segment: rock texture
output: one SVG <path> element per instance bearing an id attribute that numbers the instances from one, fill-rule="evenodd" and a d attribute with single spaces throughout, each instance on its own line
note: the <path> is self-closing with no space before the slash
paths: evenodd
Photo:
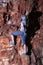
<path id="1" fill-rule="evenodd" d="M 43 32 L 42 28 L 43 30 L 43 25 L 39 28 L 41 29 L 37 31 L 35 36 L 34 37 L 31 42 L 32 44 L 33 49 L 32 50 L 32 56 L 31 57 L 33 58 L 32 61 L 33 64 L 31 65 L 33 65 L 35 62 L 36 64 L 36 59 L 40 58 L 41 59 L 37 60 L 37 62 L 41 63 L 40 62 L 39 60 L 41 60 L 41 61 L 43 65 Z"/>
<path id="2" fill-rule="evenodd" d="M 29 59 L 29 56 L 25 55 L 24 56 L 20 56 L 20 54 L 18 52 L 16 47 L 14 47 L 8 46 L 10 47 L 5 47 L 0 50 L 0 65 L 7 65 L 5 64 L 10 65 L 20 65 L 18 64 L 23 65 L 29 65 L 29 61 L 28 63 Z"/>
<path id="3" fill-rule="evenodd" d="M 21 43 L 21 39 L 19 36 L 17 39 L 17 45 L 13 46 L 9 46 L 11 45 L 9 43 L 11 39 L 10 36 L 5 35 L 8 34 L 13 31 L 17 29 L 16 26 L 11 26 L 11 27 L 8 25 L 7 24 L 3 25 L 3 12 L 6 11 L 6 8 L 3 8 L 0 4 L 0 65 L 38 65 L 43 65 L 43 14 L 42 15 L 39 19 L 40 23 L 40 28 L 37 32 L 36 30 L 34 37 L 30 40 L 32 41 L 30 41 L 32 46 L 31 55 L 31 64 L 30 63 L 29 55 L 21 55 L 18 53 L 23 51 L 23 46 L 22 48 L 20 41 Z M 20 0 L 22 1 L 18 0 L 14 0 L 12 1 L 13 3 L 13 7 L 11 11 L 10 12 L 10 13 L 12 17 L 14 22 L 14 18 L 18 21 L 17 25 L 20 21 L 21 12 L 24 12 L 26 9 L 26 14 L 30 13 L 33 7 L 33 1 L 36 1 L 34 0 Z M 38 1 L 38 6 L 37 11 L 39 11 L 43 13 L 43 4 L 43 0 L 35 0 Z M 20 13 L 18 13 L 18 12 L 18 7 L 19 5 Z M 9 0 L 8 1 L 9 3 Z M 12 12 L 12 10 L 13 10 L 13 11 Z M 16 14 L 15 15 L 15 13 L 16 13 Z M 19 43 L 20 43 L 20 44 L 19 45 Z"/>

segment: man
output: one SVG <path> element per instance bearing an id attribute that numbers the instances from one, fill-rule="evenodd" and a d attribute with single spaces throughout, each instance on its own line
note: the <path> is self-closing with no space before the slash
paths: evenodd
<path id="1" fill-rule="evenodd" d="M 11 35 L 14 36 L 21 36 L 22 40 L 22 44 L 24 48 L 24 51 L 21 53 L 19 54 L 26 54 L 26 49 L 25 51 L 26 47 L 26 17 L 27 16 L 23 15 L 21 17 L 22 20 L 20 24 L 20 29 L 17 31 L 12 32 Z"/>

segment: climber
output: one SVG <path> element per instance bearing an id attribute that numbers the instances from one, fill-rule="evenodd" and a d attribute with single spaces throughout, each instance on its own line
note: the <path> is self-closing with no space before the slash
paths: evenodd
<path id="1" fill-rule="evenodd" d="M 11 35 L 16 36 L 21 36 L 22 40 L 22 44 L 24 48 L 24 50 L 25 50 L 26 44 L 25 40 L 26 42 L 26 16 L 23 14 L 21 17 L 22 21 L 21 21 L 19 30 L 17 31 L 12 32 Z M 27 52 L 25 51 L 23 51 L 22 54 L 25 54 Z M 15 44 L 15 43 L 14 42 L 14 44 Z"/>

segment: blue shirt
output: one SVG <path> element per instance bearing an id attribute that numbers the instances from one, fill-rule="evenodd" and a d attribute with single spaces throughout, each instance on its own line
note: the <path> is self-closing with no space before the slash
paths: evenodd
<path id="1" fill-rule="evenodd" d="M 22 18 L 20 29 L 20 31 L 25 32 L 24 25 L 26 26 L 26 16 L 24 15 L 23 14 L 21 18 Z"/>

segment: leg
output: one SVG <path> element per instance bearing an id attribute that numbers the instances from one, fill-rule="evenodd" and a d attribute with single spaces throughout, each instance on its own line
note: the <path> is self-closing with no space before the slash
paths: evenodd
<path id="1" fill-rule="evenodd" d="M 20 31 L 18 31 L 10 33 L 14 36 L 15 45 L 16 43 L 16 37 L 18 36 L 22 36 L 24 34 Z"/>
<path id="2" fill-rule="evenodd" d="M 15 36 L 21 36 L 22 40 L 22 44 L 25 44 L 26 38 L 26 33 L 21 31 L 18 31 L 10 33 Z"/>
<path id="3" fill-rule="evenodd" d="M 14 31 L 16 32 L 12 32 L 11 35 L 17 36 L 21 36 L 22 34 L 22 32 L 20 31 Z"/>
<path id="4" fill-rule="evenodd" d="M 26 33 L 25 33 L 21 36 L 22 38 L 22 44 L 24 45 L 26 42 Z"/>
<path id="5" fill-rule="evenodd" d="M 26 41 L 26 34 L 25 32 L 22 36 L 22 40 L 23 50 L 24 51 L 20 54 L 23 55 L 27 53 Z"/>
<path id="6" fill-rule="evenodd" d="M 11 35 L 10 34 L 11 38 L 10 44 L 11 46 L 15 44 L 14 41 L 14 37 L 15 36 Z"/>

